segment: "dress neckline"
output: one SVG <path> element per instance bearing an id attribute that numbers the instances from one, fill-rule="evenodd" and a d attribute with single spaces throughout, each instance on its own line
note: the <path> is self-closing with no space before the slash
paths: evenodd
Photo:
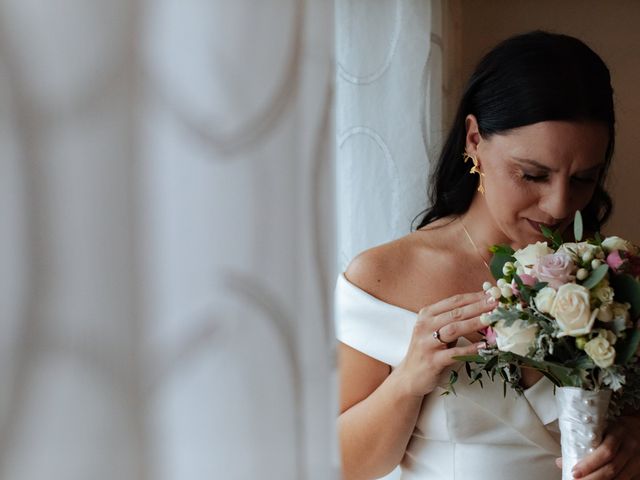
<path id="1" fill-rule="evenodd" d="M 384 301 L 367 292 L 349 281 L 343 273 L 341 273 L 340 276 L 341 281 L 345 283 L 350 289 L 357 293 L 361 296 L 375 303 L 378 303 L 389 308 L 397 310 L 405 314 L 409 314 L 414 317 L 418 315 L 418 313 L 390 303 Z"/>

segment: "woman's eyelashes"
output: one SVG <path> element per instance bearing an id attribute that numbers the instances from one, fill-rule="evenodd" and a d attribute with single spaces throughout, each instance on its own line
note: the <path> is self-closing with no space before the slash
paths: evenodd
<path id="1" fill-rule="evenodd" d="M 526 181 L 533 182 L 542 182 L 547 180 L 548 179 L 548 175 L 536 175 L 524 173 L 521 173 L 521 178 Z"/>
<path id="2" fill-rule="evenodd" d="M 520 178 L 528 182 L 541 183 L 546 182 L 549 178 L 549 176 L 545 174 L 540 174 L 538 175 L 525 173 L 523 172 Z M 589 185 L 594 183 L 597 181 L 597 177 L 572 177 L 572 181 L 580 184 Z"/>

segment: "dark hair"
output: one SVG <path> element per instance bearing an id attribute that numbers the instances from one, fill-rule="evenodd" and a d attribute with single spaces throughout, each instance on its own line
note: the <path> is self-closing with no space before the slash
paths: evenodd
<path id="1" fill-rule="evenodd" d="M 603 187 L 614 150 L 615 122 L 609 70 L 599 56 L 580 40 L 569 36 L 541 31 L 536 31 L 509 38 L 499 44 L 480 61 L 466 86 L 453 123 L 430 181 L 429 192 L 431 206 L 417 216 L 424 215 L 417 228 L 421 228 L 437 219 L 467 212 L 478 184 L 478 175 L 468 175 L 468 165 L 463 162 L 466 134 L 465 117 L 472 113 L 477 119 L 480 135 L 484 138 L 519 127 L 550 120 L 591 121 L 601 122 L 608 127 L 609 137 L 604 166 L 592 198 L 586 208 L 582 210 L 585 227 L 588 231 L 598 231 L 611 214 L 612 200 Z"/>

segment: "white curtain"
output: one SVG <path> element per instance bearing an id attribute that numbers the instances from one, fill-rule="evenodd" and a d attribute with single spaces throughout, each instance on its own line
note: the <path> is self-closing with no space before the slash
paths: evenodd
<path id="1" fill-rule="evenodd" d="M 334 427 L 337 410 L 334 345 L 330 306 L 334 277 L 333 7 L 331 2 L 292 0 L 160 0 L 60 1 L 7 0 L 0 7 L 0 273 L 0 479 L 64 479 L 337 479 L 339 475 Z"/>
<path id="2" fill-rule="evenodd" d="M 441 143 L 442 131 L 442 8 L 440 0 L 338 0 L 336 4 L 336 49 L 337 63 L 336 128 L 337 142 L 336 167 L 338 244 L 337 267 L 342 272 L 354 256 L 366 249 L 389 241 L 409 233 L 413 219 L 426 207 L 426 186 L 430 165 Z M 400 478 L 397 469 L 385 478 L 391 479 Z"/>
<path id="3" fill-rule="evenodd" d="M 343 270 L 352 258 L 363 250 L 409 233 L 412 220 L 426 207 L 426 185 L 430 164 L 439 147 L 442 129 L 442 69 L 441 0 L 341 0 L 336 3 L 337 98 L 336 104 L 338 229 L 338 268 Z"/>

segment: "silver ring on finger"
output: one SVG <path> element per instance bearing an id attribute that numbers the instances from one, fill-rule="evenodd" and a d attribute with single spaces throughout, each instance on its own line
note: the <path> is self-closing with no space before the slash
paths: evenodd
<path id="1" fill-rule="evenodd" d="M 432 337 L 438 341 L 440 343 L 444 345 L 447 345 L 447 342 L 446 342 L 441 338 L 439 329 L 437 329 L 432 333 Z"/>

